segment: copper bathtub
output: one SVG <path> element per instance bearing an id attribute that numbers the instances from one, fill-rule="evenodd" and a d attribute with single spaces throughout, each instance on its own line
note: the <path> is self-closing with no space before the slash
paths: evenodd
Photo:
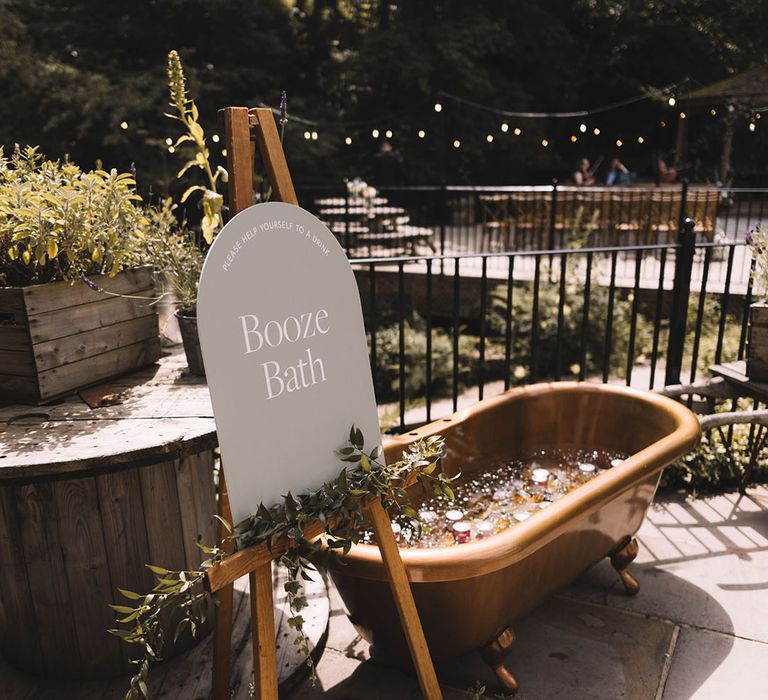
<path id="1" fill-rule="evenodd" d="M 638 591 L 638 584 L 626 568 L 638 552 L 634 537 L 654 496 L 663 468 L 695 447 L 699 437 L 699 422 L 687 408 L 663 396 L 622 387 L 576 383 L 549 383 L 514 389 L 390 441 L 384 446 L 388 461 L 397 460 L 404 446 L 420 438 L 440 433 L 446 439 L 447 452 L 441 464 L 445 474 L 469 473 L 528 450 L 546 447 L 570 447 L 612 450 L 631 455 L 626 461 L 598 476 L 525 521 L 489 539 L 446 548 L 401 550 L 430 650 L 436 660 L 479 650 L 508 690 L 517 688 L 515 678 L 503 664 L 503 657 L 514 641 L 513 623 L 602 558 L 609 556 L 630 595 Z M 357 629 L 379 652 L 393 660 L 407 658 L 407 650 L 377 547 L 358 544 L 349 552 L 345 565 L 330 572 Z"/>

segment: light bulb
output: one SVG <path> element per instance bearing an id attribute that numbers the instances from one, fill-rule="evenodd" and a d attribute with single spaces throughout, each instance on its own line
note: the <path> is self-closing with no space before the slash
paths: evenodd
<path id="1" fill-rule="evenodd" d="M 422 129 L 418 131 L 418 136 L 421 140 L 422 139 L 424 138 L 426 134 L 425 130 Z"/>
<path id="2" fill-rule="evenodd" d="M 441 112 L 442 110 L 442 105 L 439 103 L 435 103 L 434 108 L 435 112 Z"/>
<path id="3" fill-rule="evenodd" d="M 573 143 L 577 142 L 578 138 L 576 135 L 571 135 L 570 139 L 572 143 Z"/>
<path id="4" fill-rule="evenodd" d="M 750 122 L 748 127 L 750 132 L 754 132 L 756 127 L 756 126 L 754 122 Z"/>
<path id="5" fill-rule="evenodd" d="M 506 133 L 509 129 L 509 124 L 505 122 L 503 123 L 502 123 L 500 127 L 502 132 Z"/>
<path id="6" fill-rule="evenodd" d="M 317 140 L 318 138 L 318 132 L 312 130 L 311 135 L 312 140 Z"/>
<path id="7" fill-rule="evenodd" d="M 679 115 L 679 116 L 681 120 L 686 118 L 686 113 L 681 111 Z"/>
<path id="8" fill-rule="evenodd" d="M 493 135 L 492 134 L 488 134 L 486 137 L 486 141 L 489 143 L 492 143 L 494 139 Z"/>
<path id="9" fill-rule="evenodd" d="M 388 138 L 392 138 L 393 134 L 394 133 L 390 130 L 387 130 L 385 133 L 385 137 Z"/>
<path id="10" fill-rule="evenodd" d="M 120 124 L 121 129 L 126 130 L 127 130 L 129 125 L 128 124 L 126 121 L 122 121 Z"/>
<path id="11" fill-rule="evenodd" d="M 593 134 L 596 136 L 598 136 L 601 132 L 599 128 L 594 128 L 593 130 Z"/>
<path id="12" fill-rule="evenodd" d="M 620 139 L 617 139 L 616 142 L 615 141 L 617 147 L 622 147 L 623 143 Z"/>
<path id="13" fill-rule="evenodd" d="M 516 136 L 520 136 L 522 132 L 522 130 L 518 127 L 517 126 L 514 130 L 515 137 Z"/>
<path id="14" fill-rule="evenodd" d="M 638 136 L 637 140 L 638 144 L 642 144 L 644 143 L 644 139 L 643 136 Z"/>
<path id="15" fill-rule="evenodd" d="M 220 140 L 220 138 L 218 134 L 213 134 L 211 138 L 214 143 L 218 143 Z"/>
<path id="16" fill-rule="evenodd" d="M 457 139 L 453 141 L 453 147 L 457 149 L 459 148 L 461 144 L 460 140 Z"/>
<path id="17" fill-rule="evenodd" d="M 541 143 L 542 147 L 548 147 L 549 143 L 549 141 L 545 138 L 541 140 Z"/>
<path id="18" fill-rule="evenodd" d="M 345 137 L 344 141 L 346 145 L 351 145 L 352 143 L 352 138 L 348 136 L 346 137 Z"/>
<path id="19" fill-rule="evenodd" d="M 373 129 L 371 133 L 372 137 L 374 138 L 378 138 L 379 136 L 379 130 L 377 129 Z"/>
<path id="20" fill-rule="evenodd" d="M 171 137 L 167 137 L 165 140 L 166 145 L 171 146 L 173 145 L 173 140 Z"/>
<path id="21" fill-rule="evenodd" d="M 304 134 L 303 133 L 305 139 L 308 140 L 311 138 L 311 134 L 309 131 L 305 131 Z"/>
<path id="22" fill-rule="evenodd" d="M 668 103 L 670 107 L 673 107 L 676 103 L 676 99 L 673 97 L 669 97 L 668 99 Z"/>
<path id="23" fill-rule="evenodd" d="M 587 130 L 587 126 L 585 123 L 581 123 L 579 129 L 582 132 L 580 133 L 585 133 Z"/>

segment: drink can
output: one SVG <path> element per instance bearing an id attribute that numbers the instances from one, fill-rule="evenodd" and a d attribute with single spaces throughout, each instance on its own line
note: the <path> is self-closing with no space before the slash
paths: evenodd
<path id="1" fill-rule="evenodd" d="M 542 468 L 537 468 L 532 470 L 531 475 L 532 481 L 535 485 L 543 488 L 547 486 L 548 484 L 550 473 L 548 469 Z"/>
<path id="2" fill-rule="evenodd" d="M 455 544 L 461 544 L 469 542 L 471 537 L 471 527 L 469 523 L 465 521 L 459 521 L 453 524 L 452 531 L 454 538 Z"/>
<path id="3" fill-rule="evenodd" d="M 464 516 L 463 512 L 459 510 L 453 509 L 454 510 L 449 510 L 445 513 L 446 525 L 447 529 L 451 531 L 454 524 L 462 520 L 463 520 Z"/>

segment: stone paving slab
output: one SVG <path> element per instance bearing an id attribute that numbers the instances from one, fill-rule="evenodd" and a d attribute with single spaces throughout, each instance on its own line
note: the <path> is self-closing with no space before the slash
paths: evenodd
<path id="1" fill-rule="evenodd" d="M 632 599 L 625 596 L 612 568 L 605 562 L 593 567 L 567 590 L 567 594 L 586 600 L 666 619 L 678 623 L 768 643 L 768 489 L 758 487 L 742 498 L 732 494 L 686 502 L 670 497 L 659 498 L 639 533 L 640 553 L 631 570 L 641 584 L 641 593 Z"/>
<path id="2" fill-rule="evenodd" d="M 682 629 L 677 643 L 662 700 L 761 700 L 768 697 L 768 645 L 717 633 L 691 629 Z M 765 620 L 765 610 L 761 613 Z"/>

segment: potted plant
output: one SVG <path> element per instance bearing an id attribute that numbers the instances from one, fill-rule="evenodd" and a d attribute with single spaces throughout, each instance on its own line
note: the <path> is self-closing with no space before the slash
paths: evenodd
<path id="1" fill-rule="evenodd" d="M 751 248 L 756 266 L 756 273 L 754 283 L 756 294 L 761 301 L 754 303 L 750 306 L 750 316 L 746 366 L 747 375 L 751 380 L 762 381 L 768 381 L 768 304 L 765 299 L 768 294 L 768 231 L 758 223 L 746 235 L 747 242 Z"/>
<path id="2" fill-rule="evenodd" d="M 0 400 L 40 403 L 157 361 L 160 355 L 153 269 L 147 263 L 145 239 L 155 234 L 164 221 L 153 209 L 142 206 L 132 174 L 100 170 L 84 171 L 72 163 L 46 160 L 35 147 L 17 148 L 9 159 L 0 152 L 0 356 Z"/>

